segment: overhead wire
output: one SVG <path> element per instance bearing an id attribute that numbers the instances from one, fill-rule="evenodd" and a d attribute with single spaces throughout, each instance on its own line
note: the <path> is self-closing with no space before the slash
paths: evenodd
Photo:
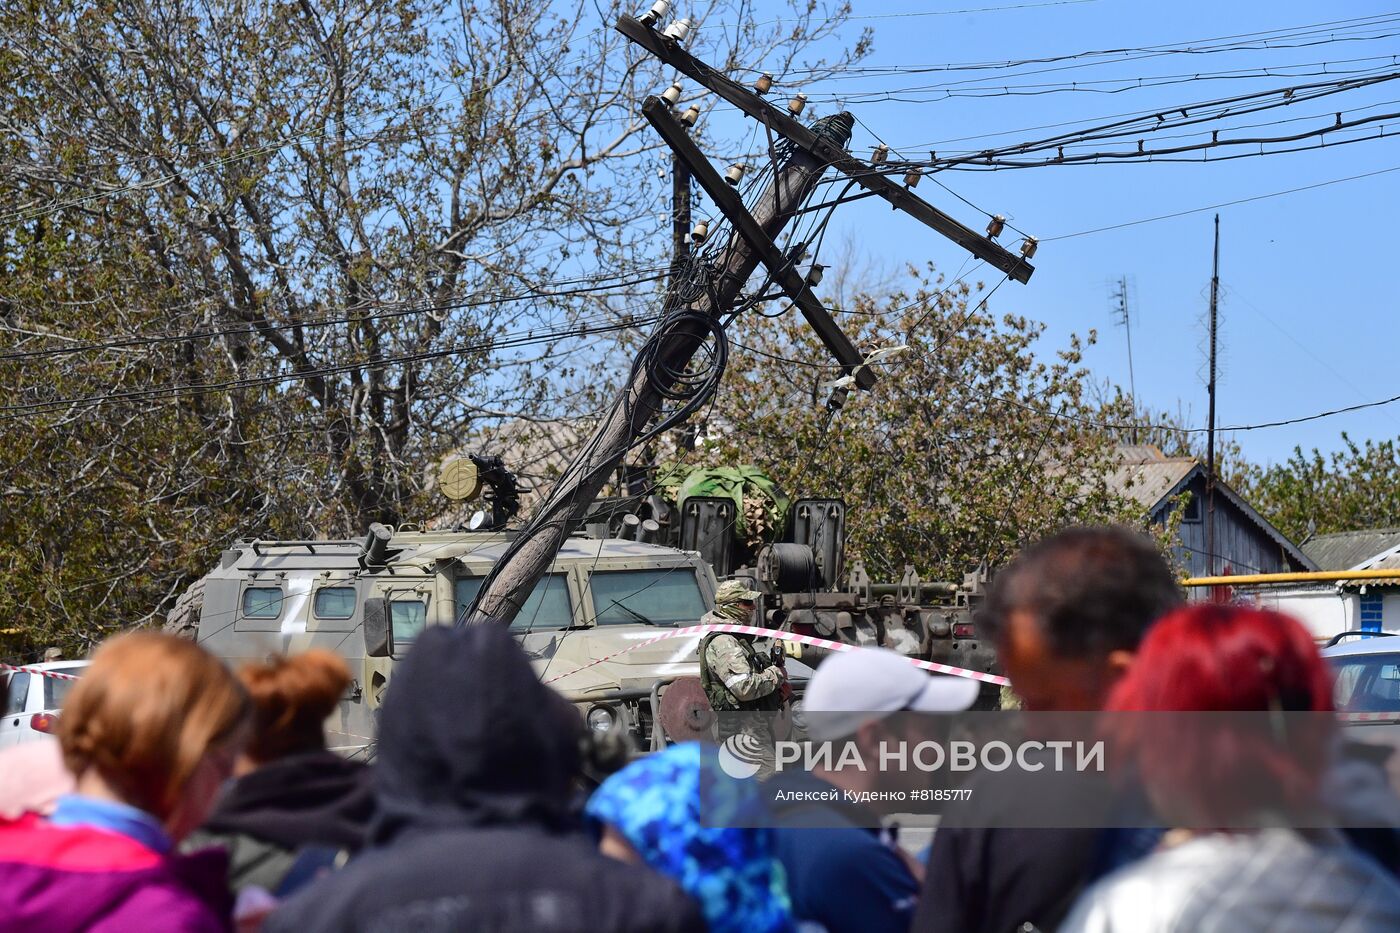
<path id="1" fill-rule="evenodd" d="M 1397 64 L 1397 54 L 1380 55 L 1299 63 L 1289 63 L 1253 68 L 1227 69 L 1216 71 L 1133 76 L 1057 82 L 1027 83 L 999 83 L 985 87 L 959 89 L 954 85 L 913 85 L 892 89 L 838 93 L 812 93 L 808 98 L 816 102 L 841 101 L 864 104 L 895 103 L 936 103 L 947 100 L 1015 96 L 1043 96 L 1049 93 L 1064 92 L 1114 94 L 1138 90 L 1147 90 L 1195 82 L 1229 81 L 1367 74 Z M 1385 62 L 1381 65 L 1351 69 L 1335 67 L 1363 62 Z M 1304 68 L 1321 68 L 1321 70 L 1290 73 Z M 985 78 L 977 81 L 990 81 L 995 79 Z"/>
<path id="2" fill-rule="evenodd" d="M 1270 137 L 1219 138 L 1220 131 L 1212 132 L 1212 138 L 1198 143 L 1149 149 L 1141 145 L 1136 150 L 1118 151 L 1098 151 L 1080 154 L 1070 153 L 1040 160 L 987 159 L 986 164 L 975 164 L 969 160 L 948 168 L 966 171 L 995 171 L 1053 166 L 1116 164 L 1131 162 L 1177 162 L 1208 163 L 1269 156 L 1328 148 L 1378 140 L 1387 137 L 1385 122 L 1400 119 L 1400 112 L 1389 112 L 1347 121 L 1338 119 L 1330 124 L 1301 132 Z M 1382 124 L 1378 131 L 1365 136 L 1337 139 L 1332 136 L 1377 123 Z M 1263 147 L 1306 140 L 1317 138 L 1317 145 L 1267 149 Z M 1217 148 L 1259 146 L 1259 151 L 1230 152 L 1218 155 L 1211 155 Z M 1183 159 L 1181 155 L 1193 152 L 1202 152 L 1201 158 Z M 1393 138 L 1398 134 L 1391 132 L 1389 136 Z"/>
<path id="3" fill-rule="evenodd" d="M 1385 28 L 1400 21 L 1400 13 L 1388 13 L 1231 35 L 1178 41 L 1146 46 L 1086 50 L 1058 55 L 992 61 L 937 64 L 892 64 L 872 66 L 854 65 L 828 80 L 853 80 L 868 76 L 986 70 L 1003 70 L 1036 64 L 1051 64 L 1079 59 L 1115 56 L 1109 64 L 1177 54 L 1191 55 L 1215 54 L 1239 51 L 1271 51 L 1355 40 L 1349 33 Z M 1311 41 L 1288 44 L 1277 44 L 1287 39 L 1307 39 Z M 815 69 L 793 69 L 792 73 L 807 73 Z M 1362 35 L 1358 42 L 1375 37 Z"/>
<path id="4" fill-rule="evenodd" d="M 24 207 L 0 214 L 0 225 L 42 218 L 72 207 L 80 207 L 95 201 L 143 190 L 165 187 L 178 179 L 266 155 L 276 158 L 285 157 L 285 149 L 296 142 L 326 137 L 333 129 L 328 125 L 286 134 L 268 142 L 232 153 L 226 153 L 152 177 L 65 199 L 43 206 Z M 383 136 L 382 129 L 396 117 L 403 118 L 402 106 L 396 103 L 368 107 L 344 121 L 349 130 L 342 138 L 356 142 L 395 141 Z M 474 90 L 460 87 L 450 81 L 444 81 L 433 98 L 412 109 L 410 115 L 425 114 L 454 99 L 465 99 Z M 562 50 L 613 30 L 609 23 L 578 36 L 571 33 L 544 51 L 537 51 L 538 57 L 547 58 Z M 1049 2 L 985 8 L 974 12 L 1021 8 L 1029 6 L 1053 6 L 1093 2 L 1098 0 L 1055 0 Z M 532 111 L 528 110 L 514 116 L 517 121 L 555 110 L 550 106 L 543 106 Z M 557 66 L 562 68 L 577 64 L 590 57 L 590 52 L 583 52 Z M 526 59 L 519 56 L 502 63 L 502 68 L 521 63 Z M 417 127 L 404 138 L 416 140 L 422 137 L 421 128 Z M 133 165 L 149 158 L 142 156 L 117 165 Z M 753 24 L 757 26 L 777 24 L 780 19 Z M 376 123 L 368 117 L 384 115 L 385 119 Z M 591 128 L 600 125 L 599 121 L 592 121 Z"/>
<path id="5" fill-rule="evenodd" d="M 184 342 L 208 340 L 232 336 L 255 336 L 273 332 L 304 329 L 315 329 L 343 324 L 390 319 L 449 310 L 499 305 L 534 299 L 565 297 L 606 292 L 659 280 L 665 276 L 665 270 L 653 268 L 651 274 L 616 282 L 608 282 L 610 275 L 563 280 L 548 284 L 562 286 L 592 282 L 594 287 L 532 291 L 467 298 L 417 299 L 411 301 L 367 302 L 357 307 L 354 314 L 346 313 L 339 317 L 256 324 L 187 333 L 135 336 L 109 341 L 83 342 L 39 349 L 0 352 L 0 361 L 35 359 Z M 0 333 L 6 329 L 0 324 Z"/>
<path id="6" fill-rule="evenodd" d="M 1040 238 L 1043 243 L 1081 237 L 1194 214 L 1278 197 L 1321 188 L 1356 180 L 1374 177 L 1400 171 L 1400 165 L 1277 191 L 1154 216 Z"/>
<path id="7" fill-rule="evenodd" d="M 610 319 L 599 325 L 575 324 L 565 329 L 541 333 L 531 331 L 469 343 L 411 353 L 370 358 L 323 366 L 290 370 L 278 374 L 206 383 L 180 384 L 93 395 L 0 406 L 0 420 L 12 420 L 19 416 L 78 407 L 98 406 L 116 401 L 146 401 L 290 382 L 317 376 L 335 375 L 361 369 L 373 369 L 408 362 L 416 362 L 469 353 L 536 345 L 570 337 L 626 330 L 654 322 L 656 318 L 617 322 Z"/>
<path id="8" fill-rule="evenodd" d="M 1094 428 L 1123 431 L 1132 430 L 1161 430 L 1184 434 L 1202 434 L 1211 429 L 1203 427 L 1196 428 L 1162 424 L 1127 422 L 1108 422 L 1058 411 L 1048 411 L 1006 396 L 987 394 L 988 398 L 1043 416 L 1070 421 Z M 1276 420 L 1223 426 L 1218 426 L 1214 430 L 1227 433 L 1241 433 L 1293 425 L 1390 405 L 1400 402 L 1400 394 L 1386 398 L 1330 409 L 1305 415 Z M 745 349 L 778 362 L 818 369 L 832 369 L 830 365 L 789 357 L 785 357 L 735 343 Z M 983 307 L 1001 285 L 1011 277 L 1008 273 L 974 306 L 974 310 Z M 930 353 L 936 353 L 939 347 L 935 346 Z M 930 300 L 930 307 L 936 307 L 935 303 Z"/>
<path id="9" fill-rule="evenodd" d="M 1276 87 L 1223 98 L 1169 105 L 1128 118 L 1035 140 L 926 160 L 916 160 L 893 167 L 883 166 L 889 173 L 903 167 L 943 169 L 978 160 L 985 162 L 1003 157 L 1018 156 L 1096 141 L 1139 137 L 1158 131 L 1216 121 L 1228 117 L 1292 106 L 1301 101 L 1312 100 L 1400 79 L 1400 70 L 1390 70 L 1363 78 L 1354 78 Z"/>

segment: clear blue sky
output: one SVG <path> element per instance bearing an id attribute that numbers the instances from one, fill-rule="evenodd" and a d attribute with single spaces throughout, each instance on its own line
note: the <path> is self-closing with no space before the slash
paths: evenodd
<path id="1" fill-rule="evenodd" d="M 1389 209 L 1400 202 L 1400 172 L 1221 209 L 1222 351 L 1218 420 L 1223 425 L 1279 420 L 1400 394 L 1394 357 L 1400 329 L 1392 272 L 1400 238 Z M 1030 285 L 1005 284 L 992 301 L 995 311 L 1022 313 L 1049 325 L 1047 353 L 1073 332 L 1100 331 L 1086 361 L 1096 376 L 1129 383 L 1124 332 L 1114 325 L 1109 281 L 1129 275 L 1137 392 L 1145 405 L 1188 410 L 1192 422 L 1205 424 L 1204 325 L 1211 261 L 1212 213 L 1206 212 L 1042 245 L 1035 259 L 1037 271 Z M 874 29 L 874 51 L 864 66 L 918 66 L 1031 58 L 1097 49 L 1151 46 L 1391 12 L 1381 3 L 1234 2 L 1109 0 L 947 15 L 891 16 L 1013 4 L 1032 0 L 853 0 L 858 25 Z M 1400 121 L 1393 122 L 1396 138 L 1215 164 L 1136 164 L 1051 167 L 990 173 L 944 172 L 938 178 L 981 208 L 1006 214 L 1019 229 L 1044 238 L 1400 166 Z M 1312 77 L 1192 81 L 1113 94 L 1080 92 L 914 102 L 846 102 L 862 123 L 910 158 L 927 158 L 928 149 L 976 148 L 988 143 L 947 140 L 1185 104 L 1324 78 Z M 1032 65 L 1003 80 L 1020 84 L 1175 75 L 1300 64 L 1341 69 L 1386 68 L 1400 49 L 1397 37 L 1210 55 L 1175 55 L 1030 75 Z M 869 250 L 894 262 L 930 260 L 955 272 L 965 259 L 954 244 L 869 199 L 839 212 L 830 237 L 851 233 Z M 1238 434 L 1246 455 L 1258 461 L 1280 461 L 1296 446 L 1336 449 L 1344 430 L 1357 439 L 1400 436 L 1400 404 L 1301 425 Z M 1367 113 L 1400 111 L 1399 81 L 1258 115 L 1253 123 L 1383 104 Z M 990 76 L 982 73 L 881 74 L 813 88 L 813 100 L 824 113 L 834 108 L 827 94 L 851 95 Z M 979 230 L 985 217 L 925 180 L 919 193 Z M 992 144 L 1032 139 L 1044 130 L 996 137 Z M 858 125 L 852 148 L 871 147 L 871 135 Z M 1269 134 L 1316 124 L 1302 121 L 1259 130 Z M 979 277 L 993 284 L 1001 274 L 986 269 Z M 1394 24 L 1372 30 L 1371 35 L 1400 31 Z"/>

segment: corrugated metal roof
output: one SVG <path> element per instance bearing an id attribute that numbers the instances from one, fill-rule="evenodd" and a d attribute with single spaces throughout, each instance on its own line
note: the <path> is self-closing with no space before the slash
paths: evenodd
<path id="1" fill-rule="evenodd" d="M 1393 549 L 1391 551 L 1385 552 L 1373 559 L 1367 561 L 1357 569 L 1372 570 L 1400 570 L 1400 551 Z M 1387 585 L 1391 586 L 1400 585 L 1400 580 L 1368 580 L 1355 581 L 1361 583 L 1369 583 L 1373 585 Z"/>
<path id="2" fill-rule="evenodd" d="M 1301 545 L 1302 550 L 1315 562 L 1321 570 L 1334 571 L 1353 569 L 1379 554 L 1400 544 L 1400 529 L 1369 529 L 1314 536 Z"/>
<path id="3" fill-rule="evenodd" d="M 1121 460 L 1127 462 L 1143 462 L 1167 459 L 1159 447 L 1148 444 L 1126 444 L 1117 446 L 1116 451 Z"/>

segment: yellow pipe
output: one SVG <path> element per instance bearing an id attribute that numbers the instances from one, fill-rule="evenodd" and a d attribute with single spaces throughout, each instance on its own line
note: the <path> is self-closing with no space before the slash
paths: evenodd
<path id="1" fill-rule="evenodd" d="M 1296 572 L 1188 578 L 1181 581 L 1181 585 L 1188 587 L 1255 584 L 1270 584 L 1300 582 L 1322 582 L 1348 580 L 1400 580 L 1400 568 L 1391 569 L 1336 571 Z"/>

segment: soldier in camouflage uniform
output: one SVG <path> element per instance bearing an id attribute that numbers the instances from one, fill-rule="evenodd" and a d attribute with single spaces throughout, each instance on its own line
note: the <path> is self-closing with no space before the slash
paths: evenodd
<path id="1" fill-rule="evenodd" d="M 733 734 L 750 733 L 760 740 L 765 752 L 759 776 L 771 770 L 771 745 L 773 738 L 768 718 L 760 713 L 781 711 L 792 694 L 778 651 L 771 655 L 759 651 L 753 644 L 756 636 L 726 633 L 712 633 L 704 636 L 700 648 L 702 686 L 713 710 L 722 714 L 719 718 L 718 738 L 722 741 Z M 741 581 L 727 581 L 718 587 L 714 609 L 702 618 L 702 624 L 754 624 L 753 614 L 758 593 L 750 589 Z M 732 712 L 750 712 L 753 716 L 733 716 Z"/>

